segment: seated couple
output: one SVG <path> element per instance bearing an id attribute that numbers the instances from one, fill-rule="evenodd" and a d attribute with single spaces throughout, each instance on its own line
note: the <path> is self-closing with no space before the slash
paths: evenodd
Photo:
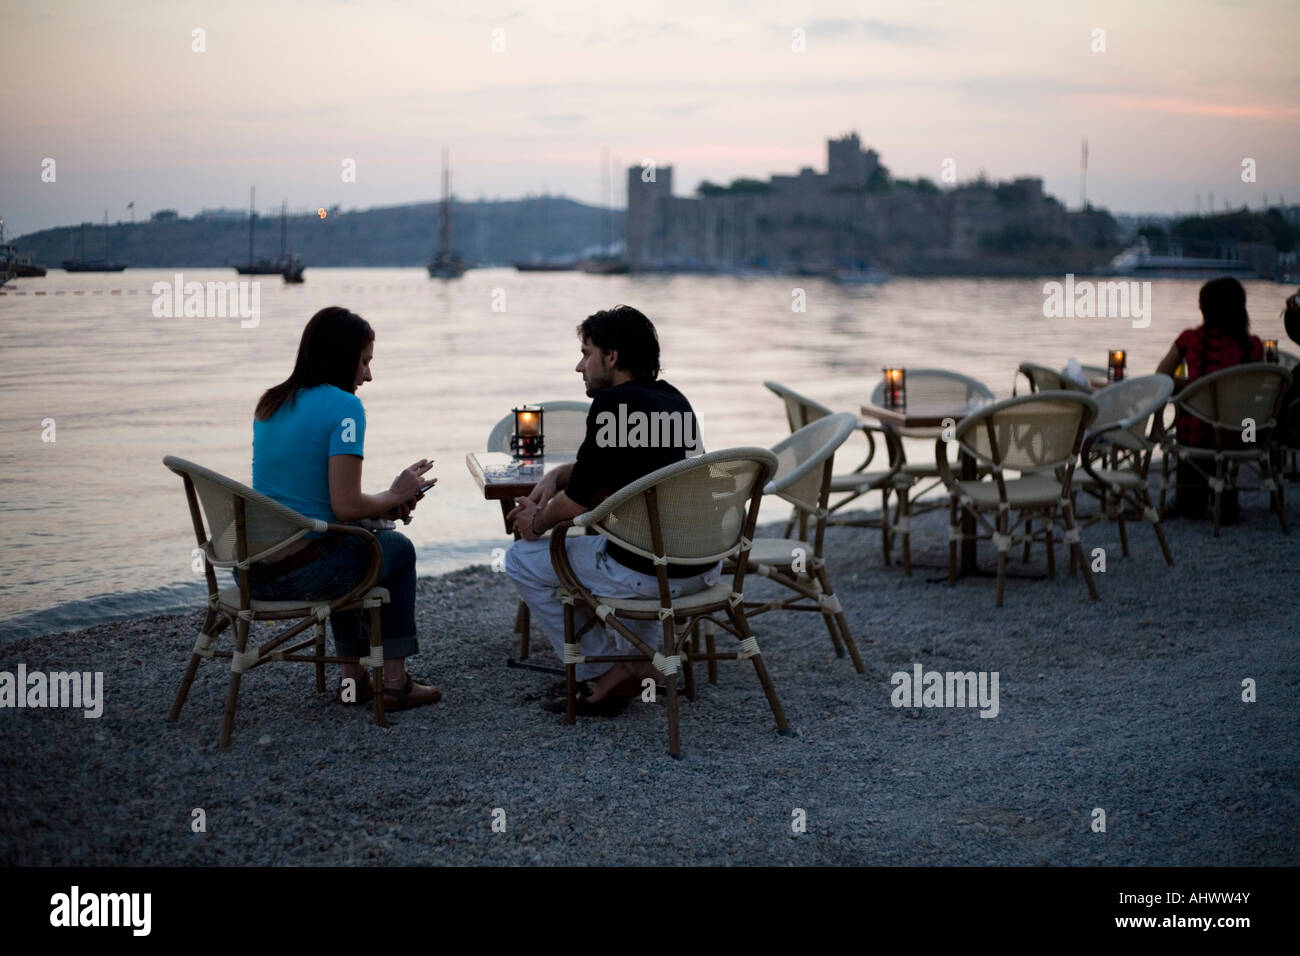
<path id="1" fill-rule="evenodd" d="M 366 418 L 355 390 L 370 380 L 376 334 L 365 320 L 341 307 L 318 311 L 304 330 L 291 376 L 265 392 L 257 405 L 253 433 L 253 488 L 308 517 L 334 522 L 409 515 L 431 483 L 424 477 L 433 464 L 424 458 L 400 472 L 385 492 L 369 496 L 360 490 Z M 584 512 L 621 487 L 698 449 L 694 428 L 676 445 L 610 440 L 607 411 L 623 422 L 632 414 L 676 413 L 693 426 L 693 411 L 682 393 L 659 379 L 659 344 L 653 323 L 636 309 L 621 306 L 589 316 L 578 328 L 582 357 L 577 367 L 593 400 L 584 441 L 573 463 L 548 473 L 527 499 L 520 499 L 509 517 L 521 538 L 507 555 L 506 569 L 559 657 L 563 658 L 563 610 L 554 590 L 559 586 L 543 536 L 552 526 Z M 435 702 L 442 697 L 438 687 L 416 682 L 406 673 L 405 659 L 417 652 L 415 620 L 415 554 L 407 536 L 391 530 L 376 532 L 383 556 L 377 585 L 390 591 L 381 615 L 385 709 L 397 709 Z M 254 562 L 249 571 L 251 596 L 264 600 L 339 597 L 362 581 L 370 560 L 361 537 L 312 535 L 277 555 L 273 562 Z M 652 563 L 610 545 L 601 536 L 572 536 L 566 541 L 570 565 L 588 588 L 603 596 L 651 597 L 658 591 Z M 579 664 L 577 679 L 584 682 L 579 714 L 611 714 L 640 689 L 641 678 L 657 674 L 646 666 Z M 370 652 L 365 619 L 358 611 L 330 616 L 338 656 L 363 656 Z M 719 581 L 720 563 L 705 568 L 669 566 L 673 596 L 692 594 Z M 631 654 L 631 645 L 618 634 L 597 625 L 581 638 L 583 655 Z M 347 703 L 366 703 L 374 691 L 362 666 L 344 663 L 340 699 Z M 630 625 L 649 645 L 658 647 L 658 630 L 652 621 Z M 546 701 L 547 709 L 563 709 L 563 699 Z"/>

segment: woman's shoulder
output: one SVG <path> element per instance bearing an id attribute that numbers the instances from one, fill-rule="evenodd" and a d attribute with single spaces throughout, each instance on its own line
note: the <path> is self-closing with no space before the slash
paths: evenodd
<path id="1" fill-rule="evenodd" d="M 357 412 L 363 412 L 363 406 L 358 396 L 331 384 L 324 384 L 300 390 L 299 399 L 305 401 L 314 407 L 333 412 L 337 410 L 353 410 Z"/>
<path id="2" fill-rule="evenodd" d="M 1185 351 L 1190 346 L 1199 342 L 1204 332 L 1204 326 L 1198 326 L 1183 330 L 1178 336 L 1175 341 L 1175 346 Z"/>

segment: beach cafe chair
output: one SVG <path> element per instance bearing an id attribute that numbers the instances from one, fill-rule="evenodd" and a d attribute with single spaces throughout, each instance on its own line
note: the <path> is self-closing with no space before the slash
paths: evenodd
<path id="1" fill-rule="evenodd" d="M 590 407 L 590 402 L 567 400 L 554 400 L 539 403 L 543 410 L 544 450 L 552 453 L 561 452 L 576 454 L 585 438 L 587 417 Z M 513 413 L 505 416 L 494 425 L 488 437 L 486 451 L 512 454 L 510 444 L 515 422 Z M 519 599 L 513 630 L 520 635 L 520 659 L 528 659 L 530 652 L 530 611 L 526 603 Z"/>
<path id="2" fill-rule="evenodd" d="M 1271 506 L 1286 534 L 1282 483 L 1274 479 L 1271 462 L 1277 458 L 1276 429 L 1281 403 L 1292 380 L 1292 373 L 1277 364 L 1251 363 L 1222 369 L 1194 380 L 1171 400 L 1177 412 L 1202 421 L 1213 430 L 1214 447 L 1199 447 L 1178 442 L 1177 424 L 1164 434 L 1160 510 L 1163 515 L 1170 474 L 1178 460 L 1185 461 L 1205 477 L 1213 496 L 1213 531 L 1216 538 L 1220 531 L 1223 491 L 1237 487 L 1242 466 L 1256 470 L 1261 480 L 1260 488 L 1269 492 Z M 1253 429 L 1253 440 L 1245 441 L 1249 429 Z"/>
<path id="3" fill-rule="evenodd" d="M 881 427 L 859 422 L 858 428 L 869 443 L 866 458 L 851 472 L 832 476 L 830 492 L 837 499 L 828 508 L 829 526 L 881 528 L 882 534 L 882 549 L 884 564 L 890 565 L 894 530 L 887 519 L 890 493 L 898 493 L 900 502 L 900 510 L 906 512 L 905 502 L 914 478 L 901 471 L 904 460 L 901 443 L 894 433 Z M 766 381 L 763 385 L 783 400 L 789 426 L 793 433 L 816 421 L 834 414 L 831 409 L 776 382 Z M 863 518 L 832 517 L 852 502 L 874 491 L 880 491 L 882 496 L 880 521 Z M 807 513 L 794 506 L 783 535 L 788 538 L 797 524 L 800 538 L 807 539 Z M 877 451 L 874 435 L 880 435 L 885 441 L 889 463 L 889 468 L 867 471 Z M 907 575 L 911 573 L 909 533 L 905 525 L 897 530 L 903 534 L 904 563 Z"/>
<path id="4" fill-rule="evenodd" d="M 543 411 L 543 423 L 545 447 L 545 452 L 563 452 L 576 453 L 585 438 L 587 417 L 590 406 L 589 402 L 569 400 L 556 400 L 539 403 Z M 513 434 L 514 424 L 514 414 L 508 414 L 495 424 L 489 435 L 486 451 L 511 454 L 510 440 Z"/>
<path id="5" fill-rule="evenodd" d="M 1125 520 L 1144 520 L 1152 525 L 1167 564 L 1172 567 L 1173 559 L 1160 522 L 1160 515 L 1150 497 L 1148 476 L 1153 453 L 1158 443 L 1147 435 L 1152 419 L 1160 413 L 1173 392 L 1173 380 L 1166 375 L 1155 374 L 1121 380 L 1093 393 L 1099 412 L 1086 434 L 1080 455 L 1082 472 L 1076 469 L 1073 475 L 1072 492 L 1082 490 L 1099 498 L 1099 510 L 1094 516 L 1079 519 L 1083 528 L 1099 520 L 1115 520 L 1118 524 L 1123 556 L 1130 556 Z M 1126 515 L 1126 506 L 1133 510 Z"/>
<path id="6" fill-rule="evenodd" d="M 623 487 L 591 510 L 553 528 L 549 552 L 561 584 L 556 594 L 564 604 L 565 632 L 564 658 L 567 690 L 566 723 L 574 723 L 578 662 L 649 661 L 667 680 L 667 713 L 670 755 L 680 755 L 679 711 L 676 673 L 684 671 L 688 698 L 695 696 L 691 660 L 751 660 L 781 734 L 791 732 L 746 617 L 743 588 L 751 545 L 764 487 L 779 466 L 776 456 L 766 449 L 743 447 L 712 452 L 669 465 Z M 576 576 L 567 559 L 565 537 L 570 527 L 592 528 L 627 551 L 654 561 L 659 596 L 649 599 L 593 595 Z M 695 594 L 672 598 L 667 570 L 668 563 L 706 564 L 734 557 L 734 570 L 713 586 Z M 580 638 L 597 622 L 614 629 L 633 646 L 634 654 L 583 657 L 580 652 Z M 740 641 L 736 651 L 702 654 L 686 639 L 696 621 L 706 617 Z M 658 621 L 663 628 L 660 648 L 651 647 L 628 626 L 629 621 Z M 579 610 L 585 611 L 586 623 L 578 623 Z"/>
<path id="7" fill-rule="evenodd" d="M 917 407 L 965 409 L 977 404 L 992 403 L 995 399 L 993 392 L 983 383 L 968 376 L 947 369 L 906 369 L 906 398 L 909 405 Z M 927 460 L 908 463 L 905 452 L 900 452 L 903 456 L 902 473 L 919 483 L 929 481 L 927 485 L 909 496 L 910 500 L 900 497 L 893 524 L 902 532 L 905 551 L 905 576 L 910 576 L 910 546 L 909 534 L 910 518 L 946 506 L 941 499 L 932 504 L 917 507 L 916 502 L 931 491 L 942 486 L 937 463 Z M 883 425 L 887 432 L 905 438 L 932 440 L 942 435 L 942 428 L 897 428 L 887 423 Z M 871 404 L 881 407 L 885 404 L 885 384 L 883 376 L 872 391 Z"/>
<path id="8" fill-rule="evenodd" d="M 230 660 L 230 678 L 219 745 L 222 749 L 230 745 L 241 678 L 247 671 L 272 661 L 295 661 L 315 664 L 317 691 L 325 691 L 325 663 L 355 663 L 371 669 L 371 687 L 381 689 L 383 658 L 379 608 L 390 600 L 387 590 L 373 586 L 381 571 L 381 549 L 374 535 L 358 526 L 313 520 L 246 486 L 184 459 L 167 455 L 162 463 L 182 478 L 196 538 L 203 555 L 208 591 L 206 617 L 167 720 L 177 722 L 202 659 L 220 658 Z M 263 601 L 250 598 L 248 568 L 253 562 L 267 559 L 312 531 L 362 536 L 370 547 L 371 561 L 365 577 L 355 588 L 338 598 L 295 601 Z M 364 658 L 325 656 L 325 623 L 334 612 L 369 610 L 370 654 Z M 252 622 L 297 620 L 297 623 L 256 647 L 247 646 Z M 220 588 L 214 568 L 235 568 L 238 585 Z M 386 726 L 382 692 L 373 693 L 373 711 L 376 725 Z M 215 649 L 218 638 L 228 626 L 235 630 L 233 650 Z M 315 634 L 286 648 L 282 646 L 311 627 Z"/>
<path id="9" fill-rule="evenodd" d="M 1027 362 L 1019 364 L 1012 392 L 1014 398 L 1017 394 L 1020 376 L 1024 376 L 1030 387 L 1030 393 L 1053 390 L 1075 391 L 1092 395 L 1092 389 L 1069 378 L 1060 372 L 1047 367 Z M 1084 368 L 1085 376 L 1098 371 L 1104 376 L 1106 369 Z"/>
<path id="10" fill-rule="evenodd" d="M 1055 526 L 1063 528 L 1063 538 L 1082 570 L 1091 599 L 1098 597 L 1088 564 L 1084 561 L 1070 493 L 1073 472 L 1088 425 L 1097 417 L 1098 407 L 1093 398 L 1074 391 L 1047 391 L 1000 401 L 968 416 L 956 425 L 952 443 L 940 436 L 936 443 L 936 461 L 950 497 L 949 584 L 956 584 L 962 513 L 969 512 L 988 533 L 998 554 L 996 605 L 1002 607 L 1006 573 L 1007 554 L 1015 540 L 1043 540 L 1048 544 L 1048 576 L 1055 576 L 1052 537 Z M 948 461 L 948 446 L 953 443 L 991 474 L 991 480 L 957 480 Z M 1016 530 L 1033 516 L 1043 519 L 1040 532 L 1028 527 L 1018 536 Z M 1007 472 L 1019 472 L 1019 477 L 1008 477 Z M 1012 522 L 1013 509 L 1019 516 Z"/>
<path id="11" fill-rule="evenodd" d="M 858 673 L 865 671 L 841 606 L 830 583 L 823 552 L 823 541 L 829 513 L 828 506 L 835 451 L 858 429 L 857 417 L 849 413 L 839 413 L 818 420 L 796 431 L 771 449 L 778 461 L 777 471 L 763 489 L 765 495 L 774 495 L 788 502 L 813 524 L 812 541 L 781 538 L 755 538 L 748 552 L 748 573 L 760 575 L 794 592 L 790 597 L 764 602 L 745 602 L 748 617 L 774 610 L 804 610 L 821 613 L 838 657 L 844 657 L 846 647 Z M 709 651 L 713 650 L 712 633 L 707 623 L 704 628 Z M 716 666 L 710 661 L 709 681 L 716 684 Z"/>

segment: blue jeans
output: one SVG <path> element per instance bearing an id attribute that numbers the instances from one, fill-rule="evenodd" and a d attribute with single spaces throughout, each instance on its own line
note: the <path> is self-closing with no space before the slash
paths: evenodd
<path id="1" fill-rule="evenodd" d="M 268 577 L 264 563 L 256 562 L 249 568 L 250 596 L 262 600 L 296 600 L 340 597 L 358 585 L 363 579 L 370 560 L 370 550 L 364 539 L 355 535 L 334 535 L 319 539 L 320 558 L 277 577 Z M 390 602 L 381 606 L 381 633 L 385 660 L 405 658 L 418 653 L 414 612 L 416 578 L 414 548 L 408 538 L 396 531 L 382 531 L 375 533 L 382 551 L 382 565 L 376 586 L 389 590 Z M 364 656 L 369 654 L 369 610 L 332 613 L 330 621 L 338 656 Z"/>

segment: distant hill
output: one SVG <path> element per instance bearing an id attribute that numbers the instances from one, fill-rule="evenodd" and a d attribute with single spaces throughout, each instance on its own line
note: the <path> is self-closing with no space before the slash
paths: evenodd
<path id="1" fill-rule="evenodd" d="M 575 258 L 608 241 L 621 241 L 624 229 L 622 210 L 609 212 L 564 198 L 542 197 L 508 201 L 453 202 L 454 242 L 457 251 L 473 265 L 503 265 L 542 258 Z M 409 266 L 426 264 L 436 249 L 440 204 L 422 203 L 349 212 L 332 209 L 324 219 L 313 213 L 288 216 L 288 246 L 309 266 Z M 191 219 L 163 218 L 146 222 L 109 224 L 108 237 L 113 259 L 137 268 L 217 267 L 247 260 L 248 219 L 199 216 Z M 78 256 L 80 225 L 39 231 L 10 240 L 36 263 L 57 269 L 64 259 Z M 255 230 L 255 256 L 279 258 L 281 217 L 259 214 Z M 88 222 L 85 235 L 86 258 L 104 256 L 104 226 Z"/>

